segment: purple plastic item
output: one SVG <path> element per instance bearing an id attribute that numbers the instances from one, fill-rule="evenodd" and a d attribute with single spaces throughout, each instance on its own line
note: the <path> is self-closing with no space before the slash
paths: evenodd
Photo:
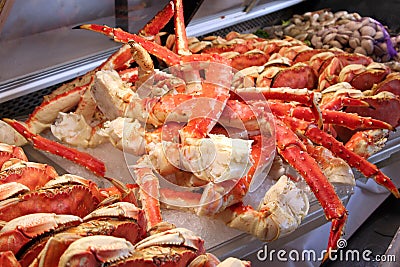
<path id="1" fill-rule="evenodd" d="M 370 18 L 371 21 L 378 25 L 381 29 L 384 35 L 384 39 L 387 45 L 387 51 L 390 57 L 390 59 L 392 59 L 397 56 L 397 53 L 391 41 L 390 35 L 389 34 L 386 30 L 384 26 L 378 21 L 372 18 Z"/>

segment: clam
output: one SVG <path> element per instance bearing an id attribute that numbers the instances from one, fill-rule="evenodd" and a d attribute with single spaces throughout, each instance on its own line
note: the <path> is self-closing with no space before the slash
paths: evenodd
<path id="1" fill-rule="evenodd" d="M 303 41 L 307 39 L 308 35 L 308 33 L 302 33 L 300 34 L 295 36 L 295 38 L 301 41 Z"/>
<path id="2" fill-rule="evenodd" d="M 372 40 L 364 38 L 363 40 L 362 38 L 361 44 L 362 48 L 367 52 L 367 55 L 371 55 L 373 53 L 374 49 L 374 44 Z"/>
<path id="3" fill-rule="evenodd" d="M 362 47 L 358 46 L 360 47 L 357 47 L 354 49 L 354 53 L 358 53 L 363 55 L 367 55 L 367 54 L 366 50 Z"/>
<path id="4" fill-rule="evenodd" d="M 361 36 L 360 32 L 357 30 L 352 33 L 352 37 L 359 39 Z"/>
<path id="5" fill-rule="evenodd" d="M 362 27 L 361 27 L 359 31 L 360 31 L 361 35 L 363 36 L 367 35 L 368 36 L 375 36 L 376 32 L 376 31 L 373 27 L 369 26 L 364 26 Z"/>
<path id="6" fill-rule="evenodd" d="M 351 21 L 345 25 L 348 30 L 352 32 L 358 30 L 362 25 L 359 23 L 355 21 Z"/>
<path id="7" fill-rule="evenodd" d="M 374 37 L 375 40 L 382 41 L 384 39 L 384 35 L 382 31 L 381 30 L 377 30 L 379 31 L 376 31 L 376 33 Z"/>
<path id="8" fill-rule="evenodd" d="M 349 36 L 344 34 L 338 34 L 336 35 L 336 39 L 340 44 L 344 45 L 347 44 L 349 40 Z"/>
<path id="9" fill-rule="evenodd" d="M 340 42 L 336 40 L 332 40 L 328 43 L 330 46 L 331 47 L 335 47 L 341 49 L 343 48 L 342 44 Z"/>
<path id="10" fill-rule="evenodd" d="M 320 42 L 322 46 L 321 38 L 320 36 L 314 35 L 313 35 L 311 39 L 311 44 L 315 47 L 316 47 L 318 42 Z"/>
<path id="11" fill-rule="evenodd" d="M 376 44 L 375 46 L 374 44 L 374 53 L 375 55 L 380 57 L 381 56 L 385 54 L 387 52 L 381 48 L 381 46 Z"/>
<path id="12" fill-rule="evenodd" d="M 332 32 L 332 33 L 327 34 L 324 38 L 323 36 L 323 43 L 325 43 L 325 44 L 330 42 L 330 41 L 334 40 L 337 34 L 337 33 Z"/>
<path id="13" fill-rule="evenodd" d="M 350 37 L 349 42 L 349 46 L 354 49 L 355 49 L 360 46 L 361 42 L 360 43 L 360 39 L 354 37 Z"/>

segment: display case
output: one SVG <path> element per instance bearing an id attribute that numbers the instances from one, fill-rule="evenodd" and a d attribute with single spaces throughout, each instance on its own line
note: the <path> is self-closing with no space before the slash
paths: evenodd
<path id="1" fill-rule="evenodd" d="M 166 1 L 115 1 L 105 0 L 93 2 L 87 1 L 48 2 L 40 0 L 30 1 L 15 0 L 0 30 L 0 107 L 0 116 L 24 119 L 41 102 L 42 97 L 63 83 L 81 75 L 97 67 L 119 48 L 120 44 L 114 42 L 103 36 L 72 28 L 77 25 L 88 22 L 128 28 L 132 32 L 136 32 L 165 5 Z M 278 24 L 305 8 L 299 5 L 309 1 L 297 0 L 282 1 L 278 0 L 240 1 L 205 1 L 197 7 L 193 8 L 193 15 L 188 23 L 187 32 L 188 36 L 224 35 L 233 30 L 244 33 L 253 32 L 258 29 Z M 165 218 L 179 226 L 182 220 L 186 220 L 184 225 L 196 224 L 200 220 L 197 228 L 205 239 L 207 250 L 223 259 L 231 256 L 253 259 L 253 266 L 265 266 L 265 262 L 260 261 L 257 254 L 266 244 L 251 236 L 235 230 L 231 230 L 221 223 L 216 223 L 182 212 L 168 212 Z M 268 249 L 297 249 L 312 248 L 319 251 L 325 249 L 329 232 L 329 226 L 319 204 L 314 199 L 311 203 L 310 212 L 296 231 L 282 238 L 268 243 Z M 348 239 L 388 194 L 369 180 L 359 179 L 354 189 L 347 187 L 338 193 L 340 198 L 349 210 L 349 218 L 344 238 Z M 392 133 L 384 149 L 372 156 L 369 160 L 377 165 L 394 180 L 395 184 L 400 184 L 400 177 L 396 174 L 400 152 L 400 134 Z M 89 177 L 101 185 L 103 181 L 81 167 L 75 165 L 57 156 L 37 151 L 28 145 L 24 147 L 30 160 L 54 165 L 59 174 L 70 172 Z M 125 163 L 124 155 L 109 145 L 102 145 L 102 147 L 84 150 L 102 159 L 111 155 L 105 155 L 112 151 L 113 165 L 117 161 Z M 117 177 L 125 177 L 125 182 L 133 181 L 128 170 L 123 170 Z M 360 200 L 370 204 L 369 209 L 358 209 Z M 301 263 L 312 267 L 320 262 Z M 292 263 L 278 263 L 289 267 Z M 214 236 L 218 232 L 222 232 L 220 236 Z M 208 226 L 213 231 L 207 231 Z"/>

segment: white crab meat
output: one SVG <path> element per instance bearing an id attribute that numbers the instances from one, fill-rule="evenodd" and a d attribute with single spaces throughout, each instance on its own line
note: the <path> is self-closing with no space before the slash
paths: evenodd
<path id="1" fill-rule="evenodd" d="M 145 146 L 146 144 L 144 136 L 145 136 L 145 132 L 141 125 L 138 121 L 131 118 L 123 118 L 119 117 L 111 121 L 106 122 L 101 130 L 103 135 L 108 136 L 109 140 L 113 145 L 119 149 L 131 154 L 138 156 L 145 154 Z"/>
<path id="2" fill-rule="evenodd" d="M 112 120 L 118 117 L 124 117 L 127 106 L 128 106 L 135 94 L 127 83 L 123 82 L 118 73 L 114 70 L 104 70 L 96 72 L 93 88 L 91 88 L 91 93 L 96 102 L 97 106 L 108 119 Z"/>
<path id="3" fill-rule="evenodd" d="M 309 201 L 305 192 L 286 176 L 282 176 L 266 193 L 257 210 L 249 209 L 241 213 L 232 212 L 228 209 L 217 215 L 221 219 L 230 227 L 246 232 L 255 236 L 260 239 L 268 242 L 287 235 L 297 229 L 303 219 L 307 215 L 309 208 Z M 269 214 L 264 214 L 267 210 Z"/>
<path id="4" fill-rule="evenodd" d="M 196 139 L 192 138 L 186 139 L 187 145 L 184 145 L 180 151 L 180 155 L 181 163 L 184 169 L 194 173 L 199 179 L 210 181 L 217 183 L 227 180 L 244 177 L 252 165 L 250 156 L 252 140 L 234 139 L 221 135 L 211 135 L 210 133 L 209 138 Z"/>
<path id="5" fill-rule="evenodd" d="M 51 127 L 51 131 L 54 136 L 60 140 L 64 142 L 74 146 L 89 147 L 94 147 L 108 140 L 108 136 L 101 133 L 100 128 L 94 128 L 88 124 L 82 115 L 74 113 L 66 113 L 60 112 L 55 122 Z"/>

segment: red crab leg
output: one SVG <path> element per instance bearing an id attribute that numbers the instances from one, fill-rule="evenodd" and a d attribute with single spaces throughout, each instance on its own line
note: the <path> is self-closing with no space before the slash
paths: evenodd
<path id="1" fill-rule="evenodd" d="M 236 92 L 239 96 L 245 100 L 265 100 L 260 98 L 260 94 L 268 100 L 270 99 L 286 101 L 293 101 L 298 102 L 311 107 L 312 113 L 317 120 L 319 126 L 322 126 L 322 121 L 321 112 L 319 107 L 317 103 L 318 101 L 318 96 L 313 91 L 305 89 L 295 89 L 283 87 L 281 88 L 258 87 L 256 88 L 247 88 L 241 89 Z"/>
<path id="2" fill-rule="evenodd" d="M 112 184 L 114 185 L 113 187 L 109 188 L 102 189 L 99 191 L 105 192 L 110 197 L 105 200 L 103 200 L 101 204 L 103 205 L 107 205 L 115 200 L 119 201 L 128 202 L 138 206 L 135 194 L 134 193 L 134 189 L 136 189 L 137 185 L 129 185 L 125 184 L 119 180 L 108 177 L 103 177 L 107 180 Z"/>
<path id="3" fill-rule="evenodd" d="M 122 46 L 120 49 L 115 52 L 104 62 L 95 70 L 114 70 L 118 71 L 127 69 L 133 61 L 132 54 L 130 47 L 131 46 Z"/>
<path id="4" fill-rule="evenodd" d="M 324 123 L 329 123 L 338 125 L 342 125 L 347 128 L 352 130 L 359 129 L 385 129 L 394 130 L 393 126 L 383 121 L 374 119 L 369 117 L 362 117 L 355 113 L 348 113 L 339 111 L 329 110 L 323 110 L 322 115 Z"/>
<path id="5" fill-rule="evenodd" d="M 389 135 L 389 131 L 385 130 L 381 130 L 377 129 L 379 130 L 374 130 L 358 131 L 346 142 L 345 146 L 348 150 L 352 151 L 366 159 L 367 159 L 376 152 L 383 148 Z"/>
<path id="6" fill-rule="evenodd" d="M 119 28 L 112 28 L 108 26 L 103 25 L 91 24 L 82 24 L 84 25 L 77 26 L 77 28 L 90 30 L 92 31 L 101 33 L 114 39 L 114 41 L 123 43 L 127 43 L 130 41 L 134 41 L 138 43 L 144 47 L 149 53 L 159 58 L 165 62 L 169 65 L 177 65 L 180 61 L 180 57 L 168 49 L 153 42 L 141 37 L 137 35 L 126 32 Z"/>
<path id="7" fill-rule="evenodd" d="M 332 110 L 323 110 L 321 111 L 323 122 L 326 123 L 340 125 L 352 130 L 359 129 L 386 129 L 393 130 L 393 126 L 383 121 L 374 119 L 369 117 L 362 117 L 355 113 L 348 113 L 340 111 Z M 280 116 L 292 116 L 296 118 L 303 119 L 309 121 L 314 121 L 314 116 L 309 108 L 305 107 L 298 106 L 294 106 L 290 104 L 277 102 L 268 102 L 269 106 L 271 110 L 275 115 Z M 261 102 L 256 104 L 262 104 Z"/>
<path id="8" fill-rule="evenodd" d="M 172 1 L 171 1 L 167 3 L 167 4 L 161 11 L 157 13 L 155 17 L 143 27 L 143 29 L 138 32 L 142 35 L 147 36 L 155 35 L 159 33 L 161 31 L 174 15 L 174 7 Z"/>
<path id="9" fill-rule="evenodd" d="M 312 141 L 327 148 L 333 152 L 336 156 L 341 158 L 347 162 L 351 167 L 358 169 L 361 173 L 367 177 L 372 177 L 379 184 L 387 188 L 396 198 L 400 198 L 400 194 L 397 188 L 393 183 L 389 177 L 384 174 L 373 164 L 369 162 L 361 156 L 347 149 L 343 144 L 327 133 L 322 131 L 308 122 L 304 121 L 291 117 L 283 117 L 282 119 L 294 130 L 302 130 L 307 137 Z"/>
<path id="10" fill-rule="evenodd" d="M 31 132 L 21 123 L 15 120 L 9 119 L 2 119 L 28 140 L 32 143 L 34 147 L 40 150 L 46 151 L 63 157 L 85 167 L 97 175 L 104 176 L 106 171 L 104 163 L 89 154 L 80 151 L 72 148 L 67 147 L 61 144 L 47 139 Z"/>
<path id="11" fill-rule="evenodd" d="M 162 217 L 161 212 L 159 198 L 160 200 L 160 194 L 159 192 L 160 188 L 158 179 L 154 174 L 148 159 L 144 157 L 145 158 L 141 158 L 138 164 L 134 166 L 134 170 L 136 177 L 136 183 L 140 186 L 139 193 L 143 209 L 146 215 L 147 221 L 147 230 L 149 231 L 162 221 Z"/>
<path id="12" fill-rule="evenodd" d="M 43 102 L 37 107 L 35 109 L 29 117 L 26 122 L 28 128 L 36 133 L 43 131 L 43 129 L 48 128 L 51 123 L 53 123 L 57 116 L 59 110 L 66 111 L 71 109 L 77 105 L 82 95 L 87 88 L 89 84 L 84 84 L 86 85 L 79 86 L 69 91 L 64 92 L 49 100 Z"/>
<path id="13" fill-rule="evenodd" d="M 289 128 L 280 120 L 276 119 L 275 127 L 278 153 L 292 166 L 301 174 L 322 206 L 327 220 L 332 221 L 331 229 L 328 244 L 328 251 L 337 247 L 337 242 L 342 234 L 343 228 L 347 218 L 347 212 L 345 208 L 336 193 L 333 187 L 322 172 L 314 158 L 311 157 L 306 151 L 304 145 L 294 132 Z"/>
<path id="14" fill-rule="evenodd" d="M 186 30 L 184 22 L 183 5 L 182 0 L 174 0 L 175 8 L 174 21 L 175 31 L 176 33 L 175 38 L 176 38 L 175 42 L 177 49 L 178 56 L 179 55 L 189 55 L 191 54 L 188 48 L 188 44 L 187 39 Z"/>
<path id="15" fill-rule="evenodd" d="M 339 110 L 346 106 L 363 107 L 368 107 L 369 105 L 367 102 L 357 98 L 345 97 L 337 97 L 325 104 L 320 105 L 321 110 L 322 109 L 329 110 Z"/>
<path id="16" fill-rule="evenodd" d="M 85 24 L 75 27 L 77 28 L 89 30 L 101 33 L 114 39 L 114 41 L 123 43 L 127 43 L 130 41 L 134 41 L 140 44 L 144 48 L 151 54 L 162 60 L 170 66 L 178 64 L 182 61 L 184 62 L 199 61 L 207 61 L 223 63 L 230 63 L 230 60 L 226 59 L 221 56 L 217 54 L 204 54 L 188 55 L 182 58 L 170 50 L 153 42 L 149 41 L 144 38 L 134 34 L 126 32 L 119 28 L 112 28 L 108 26 L 104 25 L 92 24 Z"/>

